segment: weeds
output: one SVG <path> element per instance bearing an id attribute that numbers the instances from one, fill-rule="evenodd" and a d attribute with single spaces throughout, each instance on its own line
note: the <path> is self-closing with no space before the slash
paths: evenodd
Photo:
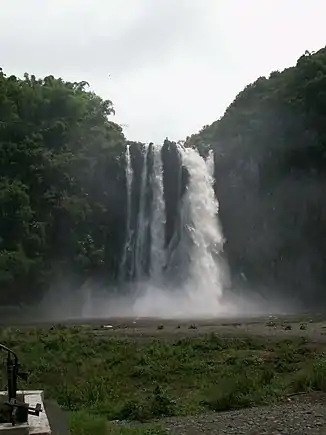
<path id="1" fill-rule="evenodd" d="M 166 431 L 159 425 L 145 425 L 141 427 L 131 427 L 114 423 L 108 423 L 105 418 L 90 414 L 86 412 L 79 411 L 70 413 L 69 417 L 69 421 L 72 435 L 92 435 L 90 434 L 99 435 L 167 435 Z"/>
<path id="2" fill-rule="evenodd" d="M 46 396 L 55 399 L 65 409 L 70 412 L 70 422 L 73 434 L 82 434 L 126 433 L 162 434 L 161 429 L 154 428 L 152 432 L 127 432 L 128 428 L 107 425 L 109 420 L 133 421 L 146 421 L 164 416 L 191 414 L 207 410 L 223 411 L 275 401 L 285 395 L 301 391 L 326 391 L 326 361 L 322 355 L 307 345 L 305 340 L 270 342 L 251 338 L 227 339 L 214 334 L 199 337 L 174 340 L 145 340 L 119 339 L 106 335 L 98 335 L 90 327 L 68 328 L 62 326 L 49 329 L 5 329 L 0 332 L 0 341 L 17 351 L 22 364 L 31 371 L 27 388 L 44 388 Z M 0 380 L 1 386 L 5 388 L 4 375 Z"/>
<path id="3" fill-rule="evenodd" d="M 309 363 L 300 370 L 295 373 L 290 383 L 290 388 L 293 393 L 309 391 L 321 391 L 326 392 L 326 360 L 324 356 L 319 356 Z"/>

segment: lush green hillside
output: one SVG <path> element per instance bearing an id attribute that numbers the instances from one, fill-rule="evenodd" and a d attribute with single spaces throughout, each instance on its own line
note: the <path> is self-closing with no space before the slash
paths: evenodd
<path id="1" fill-rule="evenodd" d="M 298 61 L 296 66 L 280 72 L 272 72 L 269 78 L 261 77 L 242 91 L 228 108 L 222 118 L 187 139 L 188 145 L 198 146 L 204 154 L 211 146 L 215 151 L 215 166 L 216 188 L 220 201 L 222 222 L 227 240 L 226 250 L 234 274 L 238 276 L 242 285 L 255 285 L 258 289 L 295 295 L 305 295 L 306 300 L 319 300 L 326 295 L 323 288 L 326 277 L 324 262 L 326 255 L 326 201 L 325 197 L 326 173 L 326 48 L 314 54 L 306 52 Z M 246 279 L 240 279 L 241 272 Z"/>
<path id="2" fill-rule="evenodd" d="M 24 300 L 37 296 L 43 286 L 47 286 L 65 272 L 67 280 L 77 276 L 81 279 L 88 275 L 113 277 L 116 272 L 118 251 L 124 236 L 124 224 L 121 220 L 125 206 L 124 178 L 125 140 L 121 128 L 107 118 L 113 111 L 112 102 L 103 100 L 88 90 L 87 82 L 71 83 L 49 76 L 39 80 L 26 74 L 22 80 L 12 76 L 7 76 L 0 70 L 0 79 L 0 301 L 15 302 L 15 295 L 20 294 Z"/>

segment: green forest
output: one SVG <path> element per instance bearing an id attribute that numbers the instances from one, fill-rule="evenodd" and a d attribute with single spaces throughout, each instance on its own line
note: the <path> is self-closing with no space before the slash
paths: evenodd
<path id="1" fill-rule="evenodd" d="M 49 284 L 65 273 L 69 277 L 72 273 L 81 280 L 90 275 L 99 276 L 103 274 L 110 280 L 114 274 L 116 251 L 120 244 L 119 222 L 124 195 L 115 189 L 115 185 L 124 175 L 124 158 L 126 141 L 120 126 L 107 119 L 114 111 L 112 103 L 88 91 L 87 82 L 71 83 L 49 76 L 42 79 L 26 74 L 22 79 L 0 72 L 0 77 L 0 243 L 0 302 L 29 301 L 39 297 Z"/>
<path id="2" fill-rule="evenodd" d="M 22 79 L 0 69 L 0 304 L 34 302 L 52 284 L 65 277 L 77 285 L 90 277 L 109 283 L 116 281 L 125 237 L 126 194 L 125 155 L 127 141 L 120 126 L 110 120 L 114 110 L 113 104 L 90 91 L 87 82 L 69 82 L 50 76 L 40 79 L 26 73 Z M 196 147 L 204 156 L 213 148 L 215 155 L 215 190 L 220 203 L 220 217 L 226 241 L 225 251 L 235 286 L 255 288 L 262 293 L 279 292 L 316 305 L 326 299 L 323 287 L 326 277 L 324 262 L 326 258 L 326 201 L 324 191 L 326 182 L 326 48 L 314 53 L 307 52 L 299 58 L 296 65 L 281 72 L 272 72 L 268 78 L 262 76 L 244 89 L 227 109 L 223 117 L 185 140 L 186 146 Z"/>

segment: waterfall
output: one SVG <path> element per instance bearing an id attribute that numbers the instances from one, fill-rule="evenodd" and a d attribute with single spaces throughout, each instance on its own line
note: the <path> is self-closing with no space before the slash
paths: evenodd
<path id="1" fill-rule="evenodd" d="M 178 210 L 175 210 L 176 218 L 176 228 L 170 243 L 167 249 L 167 261 L 166 270 L 169 280 L 173 286 L 180 286 L 185 280 L 187 276 L 189 268 L 192 251 L 192 243 L 190 235 L 190 227 L 188 219 L 190 215 L 189 210 L 189 201 L 185 202 L 184 195 L 182 198 L 182 179 L 183 161 L 182 157 L 185 150 L 184 145 L 178 144 L 176 146 L 181 160 L 180 168 L 175 188 L 180 199 Z"/>
<path id="2" fill-rule="evenodd" d="M 127 220 L 128 230 L 130 225 L 131 211 L 131 194 L 132 174 L 131 160 L 130 151 L 130 147 L 131 146 L 127 145 L 126 152 L 126 178 L 127 198 Z"/>
<path id="3" fill-rule="evenodd" d="M 128 276 L 136 280 L 143 279 L 147 274 L 158 277 L 161 273 L 162 268 L 165 262 L 164 241 L 165 217 L 165 207 L 163 195 L 163 173 L 161 155 L 161 147 L 151 145 L 145 147 L 143 151 L 141 160 L 142 164 L 140 176 L 139 180 L 135 180 L 131 165 L 130 149 L 127 146 L 126 155 L 127 204 L 127 231 L 120 269 L 120 282 L 123 282 Z M 139 192 L 139 197 L 136 208 L 136 228 L 132 229 L 132 221 L 135 217 L 131 208 L 132 200 L 132 188 L 134 181 Z M 128 255 L 130 259 L 128 264 Z"/>
<path id="4" fill-rule="evenodd" d="M 161 277 L 162 270 L 165 263 L 164 237 L 165 225 L 165 206 L 163 194 L 163 170 L 161 156 L 161 147 L 155 146 L 153 149 L 154 156 L 153 163 L 152 179 L 153 189 L 153 200 L 152 207 L 153 211 L 152 215 L 151 234 L 151 262 L 150 275 L 159 280 Z"/>
<path id="5" fill-rule="evenodd" d="M 210 150 L 208 156 L 206 160 L 206 164 L 209 175 L 212 177 L 212 184 L 214 181 L 214 154 L 213 150 Z"/>
<path id="6" fill-rule="evenodd" d="M 147 184 L 148 154 L 150 149 L 147 145 L 144 150 L 142 171 L 141 175 L 140 184 L 140 190 L 139 211 L 137 225 L 137 229 L 135 247 L 135 273 L 134 275 L 136 279 L 142 278 L 144 267 L 146 251 L 146 234 L 147 228 L 149 224 L 149 217 L 146 213 L 146 204 Z"/>
<path id="7" fill-rule="evenodd" d="M 224 241 L 220 225 L 217 217 L 219 205 L 214 193 L 213 186 L 213 179 L 208 166 L 196 150 L 189 148 L 185 148 L 182 153 L 183 163 L 189 172 L 190 180 L 184 200 L 185 216 L 186 221 L 185 226 L 186 230 L 190 235 L 193 244 L 191 254 L 189 272 L 186 285 L 185 287 L 189 290 L 189 296 L 196 300 L 198 310 L 202 309 L 207 309 L 207 301 L 218 306 L 222 294 L 224 277 L 222 263 L 218 260 L 222 251 Z"/>
<path id="8" fill-rule="evenodd" d="M 169 177 L 169 168 L 163 172 L 162 147 L 151 144 L 142 149 L 137 180 L 131 170 L 129 148 L 126 155 L 127 164 L 126 169 L 129 221 L 133 213 L 129 205 L 133 203 L 133 194 L 140 193 L 135 196 L 137 213 L 134 217 L 136 224 L 134 228 L 133 241 L 130 246 L 131 232 L 129 224 L 126 240 L 126 250 L 131 249 L 133 254 L 134 262 L 131 262 L 132 273 L 127 275 L 132 277 L 134 284 L 141 283 L 137 288 L 140 293 L 135 300 L 131 309 L 132 314 L 161 316 L 214 315 L 222 313 L 222 297 L 225 280 L 225 271 L 222 255 L 224 239 L 218 217 L 219 205 L 213 189 L 214 157 L 211 152 L 205 162 L 196 149 L 177 146 L 179 158 L 178 166 L 174 166 L 174 178 L 176 198 L 178 198 L 175 211 L 176 221 L 173 234 L 168 246 L 165 245 L 166 207 L 163 185 L 163 177 Z M 137 187 L 136 191 L 132 190 L 133 182 Z"/>
<path id="9" fill-rule="evenodd" d="M 130 147 L 127 143 L 126 150 L 126 199 L 126 240 L 124 245 L 119 275 L 121 280 L 126 278 L 126 267 L 127 255 L 131 248 L 131 191 L 131 187 L 133 178 L 133 174 L 131 164 Z"/>

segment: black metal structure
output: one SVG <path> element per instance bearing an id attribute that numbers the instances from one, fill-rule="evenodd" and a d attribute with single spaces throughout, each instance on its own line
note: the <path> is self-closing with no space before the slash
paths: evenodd
<path id="1" fill-rule="evenodd" d="M 24 423 L 27 423 L 28 419 L 28 415 L 34 415 L 39 416 L 39 413 L 42 412 L 41 404 L 37 404 L 35 407 L 31 407 L 26 402 L 17 400 L 17 385 L 18 377 L 27 382 L 27 373 L 21 371 L 17 356 L 14 351 L 5 346 L 0 343 L 0 350 L 7 352 L 7 361 L 6 365 L 7 371 L 7 386 L 8 396 L 4 402 L 0 403 L 0 415 L 2 423 L 7 422 L 13 425 Z"/>

